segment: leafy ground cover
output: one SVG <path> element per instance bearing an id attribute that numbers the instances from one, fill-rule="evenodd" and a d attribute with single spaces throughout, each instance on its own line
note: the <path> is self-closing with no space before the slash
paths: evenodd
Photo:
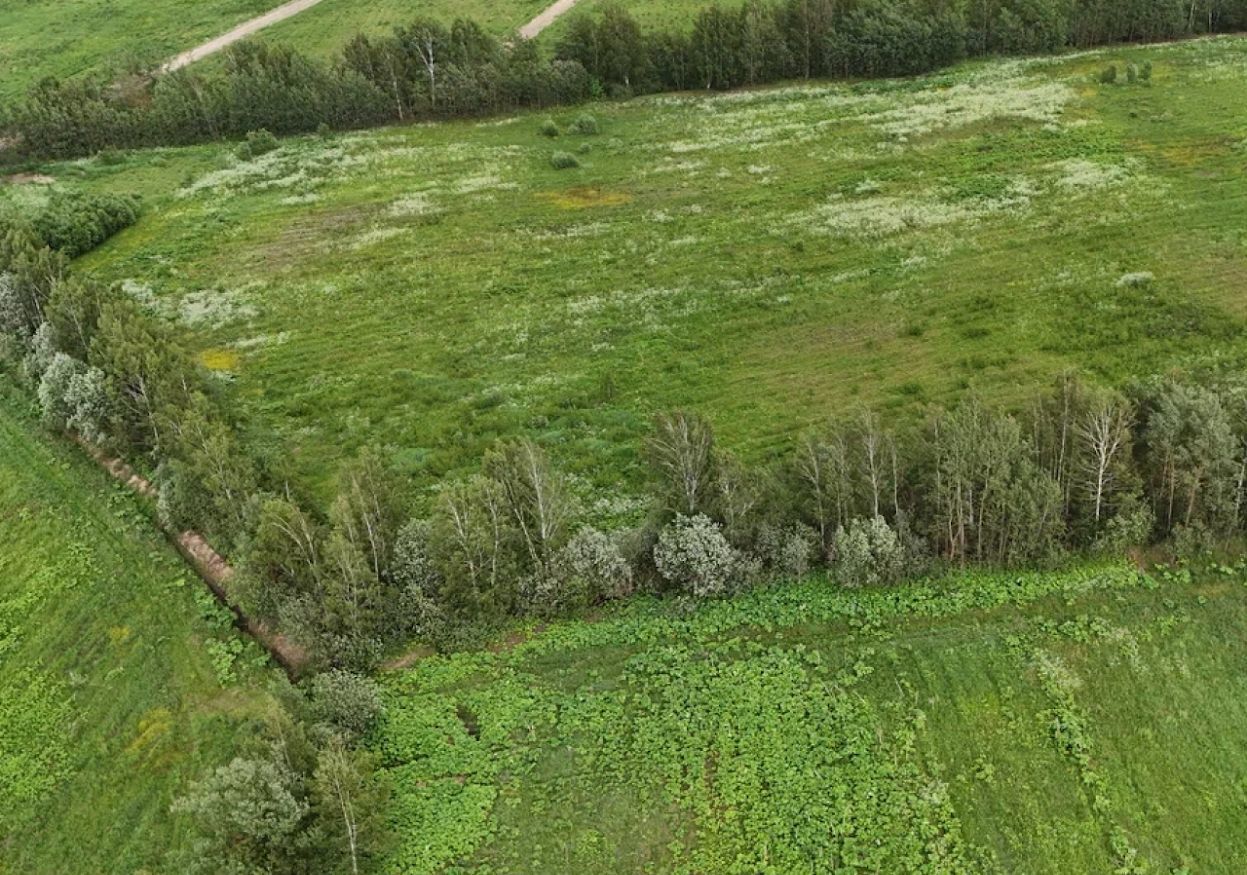
<path id="1" fill-rule="evenodd" d="M 170 802 L 200 770 L 228 761 L 255 719 L 272 707 L 267 684 L 281 682 L 259 649 L 235 633 L 229 618 L 154 531 L 148 518 L 130 497 L 70 446 L 54 444 L 40 434 L 21 400 L 0 384 L 0 871 L 17 873 L 128 872 L 159 870 L 166 851 L 187 842 L 186 825 L 169 814 Z"/>
<path id="2" fill-rule="evenodd" d="M 710 416 L 726 446 L 755 458 L 783 446 L 800 428 L 861 403 L 882 407 L 902 419 L 972 388 L 988 399 L 1020 401 L 1069 366 L 1110 384 L 1174 368 L 1242 364 L 1244 241 L 1244 121 L 1235 110 L 1247 89 L 1238 37 L 1039 60 L 980 63 L 913 80 L 780 88 L 713 96 L 666 96 L 592 107 L 600 135 L 570 133 L 578 110 L 554 114 L 561 137 L 542 136 L 544 114 L 295 140 L 250 161 L 221 146 L 166 150 L 44 168 L 64 185 L 145 194 L 140 222 L 83 260 L 82 268 L 113 279 L 191 328 L 207 365 L 232 383 L 256 443 L 291 461 L 293 479 L 326 493 L 340 460 L 367 442 L 386 446 L 398 468 L 422 485 L 465 470 L 499 435 L 532 435 L 578 477 L 590 504 L 639 479 L 636 447 L 653 411 L 685 404 Z M 1154 65 L 1150 83 L 1099 85 L 1098 71 L 1127 60 Z M 553 170 L 554 151 L 574 153 L 579 168 Z"/>
<path id="3" fill-rule="evenodd" d="M 528 631 L 500 649 L 429 659 L 390 678 L 387 721 L 375 743 L 396 786 L 391 816 L 400 838 L 387 872 L 905 872 L 1229 871 L 1243 854 L 1245 760 L 1243 623 L 1247 618 L 1244 569 L 1226 569 L 1200 583 L 1178 574 L 1160 582 L 1123 565 L 1064 572 L 965 576 L 883 592 L 846 592 L 818 579 L 677 613 L 669 605 L 639 602 L 595 622 L 567 622 Z"/>

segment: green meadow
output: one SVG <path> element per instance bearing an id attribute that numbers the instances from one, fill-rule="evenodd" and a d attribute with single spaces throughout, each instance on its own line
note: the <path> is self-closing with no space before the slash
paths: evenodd
<path id="1" fill-rule="evenodd" d="M 227 145 L 153 151 L 44 167 L 61 185 L 142 193 L 146 211 L 138 223 L 80 261 L 80 268 L 110 279 L 189 328 L 204 363 L 232 387 L 255 445 L 289 461 L 289 477 L 326 495 L 338 463 L 362 444 L 380 444 L 412 482 L 423 486 L 469 468 L 499 436 L 532 435 L 575 475 L 587 502 L 640 479 L 636 447 L 654 411 L 685 405 L 708 415 L 726 446 L 754 459 L 781 448 L 804 427 L 866 404 L 903 423 L 966 391 L 1018 405 L 1068 367 L 1111 385 L 1173 369 L 1243 364 L 1247 124 L 1238 109 L 1247 93 L 1242 38 L 1225 38 L 1036 60 L 985 62 L 910 80 L 784 87 L 719 95 L 660 96 L 588 107 L 601 132 L 587 137 L 569 132 L 578 110 L 550 113 L 563 135 L 542 136 L 543 114 L 296 139 L 254 160 L 240 160 Z M 1152 63 L 1151 82 L 1099 84 L 1096 76 L 1108 63 Z M 549 160 L 556 150 L 574 154 L 580 167 L 556 171 Z"/>
<path id="2" fill-rule="evenodd" d="M 1247 656 L 1241 645 L 1247 609 L 1244 568 L 1226 568 L 1199 582 L 1182 573 L 1159 580 L 1113 565 L 1062 572 L 960 575 L 890 591 L 852 592 L 817 579 L 680 612 L 668 603 L 639 602 L 591 622 L 565 622 L 513 635 L 493 650 L 429 659 L 390 677 L 388 715 L 375 743 L 395 788 L 391 814 L 398 838 L 386 872 L 714 873 L 919 872 L 1233 872 L 1246 854 Z"/>
<path id="3" fill-rule="evenodd" d="M 0 387 L 0 873 L 42 873 L 163 871 L 166 851 L 183 847 L 190 837 L 185 824 L 170 814 L 170 802 L 205 770 L 230 760 L 257 721 L 275 706 L 269 684 L 284 683 L 258 648 L 235 631 L 231 619 L 154 530 L 145 510 L 74 447 L 47 437 L 11 388 Z"/>

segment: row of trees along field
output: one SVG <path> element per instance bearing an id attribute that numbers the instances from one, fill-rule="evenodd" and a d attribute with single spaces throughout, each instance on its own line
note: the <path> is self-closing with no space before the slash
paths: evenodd
<path id="1" fill-rule="evenodd" d="M 243 445 L 219 387 L 189 353 L 175 329 L 121 292 L 70 274 L 63 255 L 20 226 L 0 243 L 0 347 L 8 368 L 33 389 L 49 428 L 72 431 L 155 472 L 161 521 L 172 531 L 200 530 L 241 569 L 232 594 L 248 613 L 275 626 L 309 648 L 318 667 L 372 668 L 387 647 L 420 635 L 442 645 L 510 616 L 563 612 L 641 591 L 697 597 L 721 595 L 825 566 L 842 586 L 889 582 L 948 564 L 1022 565 L 1052 561 L 1067 552 L 1115 552 L 1173 537 L 1182 551 L 1239 535 L 1247 521 L 1247 388 L 1225 378 L 1145 380 L 1120 394 L 1066 377 L 1020 412 L 997 411 L 969 395 L 950 409 L 933 410 L 923 426 L 896 434 L 869 410 L 828 411 L 829 426 L 793 441 L 788 451 L 762 465 L 747 464 L 716 445 L 710 425 L 690 411 L 659 415 L 643 451 L 650 465 L 653 502 L 647 517 L 623 531 L 599 531 L 581 511 L 567 482 L 538 445 L 526 439 L 501 443 L 483 459 L 475 478 L 445 484 L 433 502 L 418 502 L 398 485 L 383 455 L 370 449 L 342 466 L 337 496 L 326 512 L 303 500 Z"/>
<path id="2" fill-rule="evenodd" d="M 645 32 L 623 7 L 608 5 L 598 15 L 573 18 L 550 58 L 529 41 L 499 42 L 472 21 L 460 19 L 448 27 L 430 19 L 417 20 L 382 37 L 356 36 L 330 64 L 316 61 L 287 48 L 247 42 L 228 49 L 222 67 L 165 74 L 136 71 L 119 79 L 44 80 L 23 101 L 0 114 L 0 127 L 11 144 L 0 159 L 77 157 L 111 148 L 174 145 L 241 136 L 260 128 L 279 134 L 372 126 L 392 122 L 484 114 L 582 101 L 588 97 L 698 88 L 717 89 L 812 77 L 908 75 L 930 70 L 967 56 L 1050 51 L 1128 41 L 1154 40 L 1247 29 L 1247 0 L 963 0 L 748 0 L 740 5 L 708 5 L 684 28 Z"/>
<path id="3" fill-rule="evenodd" d="M 261 503 L 261 477 L 238 443 L 212 386 L 172 330 L 118 291 L 69 274 L 66 255 L 91 246 L 134 219 L 137 207 L 131 198 L 84 196 L 57 197 L 27 222 L 12 222 L 0 230 L 0 369 L 32 387 L 46 425 L 55 431 L 68 430 L 95 444 L 156 466 L 161 523 L 174 532 L 193 526 L 207 532 L 235 556 L 243 556 Z M 310 677 L 301 690 L 274 687 L 281 700 L 233 759 L 189 784 L 171 809 L 193 825 L 195 841 L 181 851 L 170 851 L 170 872 L 361 872 L 387 845 L 383 818 L 387 788 L 362 743 L 381 713 L 381 697 L 374 683 L 358 674 L 330 670 Z"/>

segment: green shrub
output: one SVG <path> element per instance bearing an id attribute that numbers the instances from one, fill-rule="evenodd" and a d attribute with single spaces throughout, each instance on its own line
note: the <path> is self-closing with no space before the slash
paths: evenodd
<path id="1" fill-rule="evenodd" d="M 843 585 L 852 587 L 892 583 L 899 579 L 905 568 L 905 548 L 896 531 L 881 516 L 868 519 L 855 519 L 850 521 L 847 527 L 838 529 L 834 537 L 834 568 L 837 577 Z"/>
<path id="2" fill-rule="evenodd" d="M 573 133 L 584 136 L 595 135 L 599 133 L 599 124 L 595 117 L 586 113 L 578 116 L 571 128 Z"/>
<path id="3" fill-rule="evenodd" d="M 560 129 L 553 119 L 548 118 L 540 125 L 539 133 L 543 136 L 549 138 L 556 138 L 560 136 Z"/>
<path id="4" fill-rule="evenodd" d="M 580 166 L 580 162 L 573 154 L 563 151 L 557 151 L 551 155 L 550 162 L 552 167 L 557 170 L 561 170 L 575 168 Z"/>
<path id="5" fill-rule="evenodd" d="M 276 149 L 279 144 L 275 136 L 265 129 L 258 129 L 247 133 L 245 140 L 241 143 L 236 151 L 238 157 L 245 160 L 253 159 Z"/>
<path id="6" fill-rule="evenodd" d="M 1117 68 L 1115 64 L 1111 64 L 1100 73 L 1099 78 L 1100 83 L 1105 84 L 1113 84 L 1116 82 L 1118 73 Z"/>
<path id="7" fill-rule="evenodd" d="M 89 251 L 137 220 L 139 213 L 139 198 L 133 195 L 91 194 L 79 191 L 56 193 L 41 213 L 32 220 L 32 230 L 43 244 L 72 258 Z"/>
<path id="8" fill-rule="evenodd" d="M 369 732 L 380 718 L 384 710 L 378 685 L 367 677 L 337 669 L 315 675 L 309 686 L 309 715 L 314 725 L 343 736 L 352 743 Z"/>
<path id="9" fill-rule="evenodd" d="M 725 594 L 731 586 L 738 570 L 738 556 L 724 536 L 719 525 L 700 513 L 693 516 L 676 515 L 675 519 L 660 532 L 653 553 L 654 564 L 661 576 L 681 591 L 695 597 L 705 597 Z"/>

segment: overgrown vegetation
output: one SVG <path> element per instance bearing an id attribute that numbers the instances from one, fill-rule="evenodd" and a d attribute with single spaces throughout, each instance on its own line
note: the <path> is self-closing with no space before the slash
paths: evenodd
<path id="1" fill-rule="evenodd" d="M 426 659 L 386 682 L 387 712 L 375 746 L 394 785 L 392 816 L 399 839 L 388 868 L 401 873 L 524 871 L 595 873 L 659 871 L 818 872 L 834 869 L 903 872 L 1219 871 L 1233 868 L 1243 852 L 1241 807 L 1235 804 L 1247 739 L 1241 720 L 1244 654 L 1238 640 L 1247 609 L 1242 566 L 1159 581 L 1111 564 L 1074 572 L 960 575 L 879 592 L 844 592 L 820 578 L 675 611 L 665 602 L 638 602 L 590 622 L 566 622 L 527 631 L 494 649 Z"/>

